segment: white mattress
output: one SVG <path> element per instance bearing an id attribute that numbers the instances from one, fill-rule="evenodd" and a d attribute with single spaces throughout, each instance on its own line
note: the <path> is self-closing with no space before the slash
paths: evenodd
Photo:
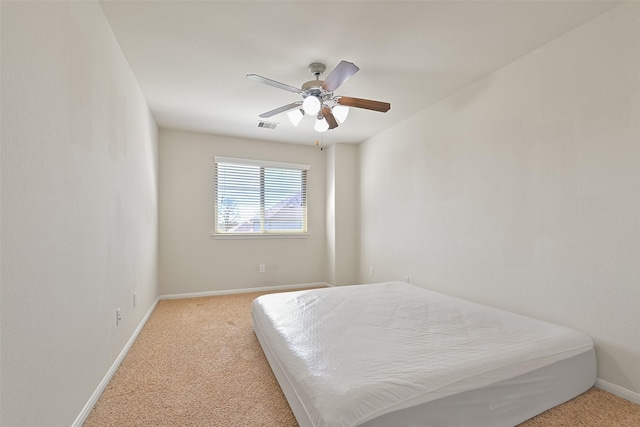
<path id="1" fill-rule="evenodd" d="M 595 380 L 595 363 L 592 339 L 576 331 L 451 297 L 398 282 L 263 295 L 254 301 L 252 307 L 254 328 L 300 424 L 317 427 L 380 425 L 379 420 L 392 420 L 396 424 L 395 414 L 422 408 L 433 407 L 474 390 L 492 390 L 504 393 L 502 386 L 519 378 L 532 382 L 526 374 L 540 372 L 546 377 L 550 371 L 544 368 L 563 366 L 562 362 L 580 358 L 584 366 L 574 375 L 579 377 L 555 405 L 589 388 Z M 527 410 L 524 419 L 521 415 L 509 418 L 523 420 L 550 407 L 545 403 L 543 409 Z M 423 421 L 422 414 L 414 416 Z"/>

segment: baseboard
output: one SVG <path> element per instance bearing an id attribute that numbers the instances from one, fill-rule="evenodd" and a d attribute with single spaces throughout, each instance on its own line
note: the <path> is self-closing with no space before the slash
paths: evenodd
<path id="1" fill-rule="evenodd" d="M 159 297 L 155 301 L 142 320 L 107 373 L 94 392 L 72 425 L 72 427 L 82 427 L 88 416 L 111 379 L 120 365 L 142 329 L 151 315 L 159 301 Z"/>
<path id="2" fill-rule="evenodd" d="M 601 379 L 597 378 L 595 384 L 596 387 L 611 393 L 619 397 L 623 398 L 636 404 L 640 404 L 640 394 L 608 382 Z"/>
<path id="3" fill-rule="evenodd" d="M 330 284 L 325 282 L 252 288 L 191 293 L 164 295 L 157 298 L 148 311 L 105 376 L 96 389 L 74 422 L 70 427 L 81 427 L 86 420 L 91 411 L 136 339 L 160 300 L 188 298 L 245 293 L 254 292 L 288 290 L 310 288 L 323 286 L 326 287 L 334 287 Z M 599 388 L 636 404 L 640 404 L 640 394 L 601 379 L 597 378 L 595 383 L 595 387 Z"/>
<path id="4" fill-rule="evenodd" d="M 81 427 L 86 420 L 101 395 L 113 376 L 149 318 L 160 300 L 200 297 L 207 296 L 235 294 L 252 292 L 300 289 L 324 286 L 330 287 L 330 284 L 323 282 L 313 283 L 288 285 L 267 287 L 251 288 L 242 289 L 180 294 L 164 295 L 157 298 L 148 311 L 102 380 L 74 422 L 70 427 Z"/>
<path id="5" fill-rule="evenodd" d="M 322 282 L 317 282 L 315 283 L 296 284 L 265 287 L 261 287 L 237 289 L 228 290 L 210 291 L 191 293 L 161 295 L 158 299 L 162 300 L 191 298 L 226 295 L 255 292 L 267 292 L 285 290 L 303 289 L 317 287 L 331 287 L 330 283 Z"/>

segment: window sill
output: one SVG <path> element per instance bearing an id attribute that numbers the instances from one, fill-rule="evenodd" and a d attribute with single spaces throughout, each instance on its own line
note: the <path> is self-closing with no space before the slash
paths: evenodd
<path id="1" fill-rule="evenodd" d="M 284 233 L 254 234 L 215 234 L 211 234 L 213 239 L 227 240 L 258 239 L 302 239 L 310 237 L 310 233 L 302 233 L 288 234 Z"/>

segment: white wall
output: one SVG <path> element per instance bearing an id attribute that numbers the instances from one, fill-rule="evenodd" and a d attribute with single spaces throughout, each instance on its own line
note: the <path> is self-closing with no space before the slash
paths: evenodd
<path id="1" fill-rule="evenodd" d="M 327 269 L 328 281 L 333 285 L 349 285 L 357 283 L 358 239 L 358 145 L 352 144 L 336 143 L 326 148 L 327 163 L 326 206 L 327 258 Z"/>
<path id="2" fill-rule="evenodd" d="M 2 426 L 68 426 L 74 422 L 158 295 L 157 280 L 157 130 L 144 99 L 97 2 L 2 2 L 1 7 L 2 46 L 1 245 L 1 318 L 2 352 L 1 356 Z M 115 326 L 115 308 L 122 309 L 122 324 Z M 131 296 L 136 290 L 139 303 L 134 310 Z"/>
<path id="3" fill-rule="evenodd" d="M 167 130 L 161 130 L 159 136 L 159 209 L 160 279 L 161 293 L 165 295 L 320 282 L 326 281 L 326 251 L 324 218 L 325 206 L 325 154 L 316 147 Z M 214 156 L 222 156 L 307 164 L 311 165 L 307 178 L 308 216 L 309 238 L 212 239 L 214 225 Z M 259 264 L 266 264 L 266 273 L 259 273 Z"/>
<path id="4" fill-rule="evenodd" d="M 640 3 L 626 3 L 535 51 L 391 129 L 360 145 L 361 186 L 360 281 L 401 280 L 406 273 L 415 284 L 555 322 L 587 332 L 597 344 L 598 377 L 636 393 L 640 392 L 640 341 L 637 329 L 640 321 L 640 90 Z M 369 266 L 375 266 L 375 276 L 369 276 Z"/>

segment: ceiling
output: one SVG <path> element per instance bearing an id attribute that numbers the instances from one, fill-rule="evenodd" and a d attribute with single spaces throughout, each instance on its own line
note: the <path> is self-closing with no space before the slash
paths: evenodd
<path id="1" fill-rule="evenodd" d="M 354 143 L 360 142 L 398 123 L 617 5 L 614 1 L 266 1 L 123 1 L 101 0 L 101 6 L 141 88 L 159 127 L 249 138 L 306 144 L 343 142 Z M 307 66 L 312 62 L 323 62 L 327 67 L 324 77 L 343 59 L 355 63 L 361 70 L 336 90 L 334 94 L 391 102 L 391 111 L 384 113 L 352 108 L 348 120 L 337 128 L 318 135 L 313 129 L 313 119 L 306 116 L 296 129 L 284 113 L 265 120 L 281 123 L 276 129 L 257 128 L 259 114 L 301 99 L 299 95 L 246 79 L 244 75 L 253 73 L 296 87 L 312 78 Z"/>

